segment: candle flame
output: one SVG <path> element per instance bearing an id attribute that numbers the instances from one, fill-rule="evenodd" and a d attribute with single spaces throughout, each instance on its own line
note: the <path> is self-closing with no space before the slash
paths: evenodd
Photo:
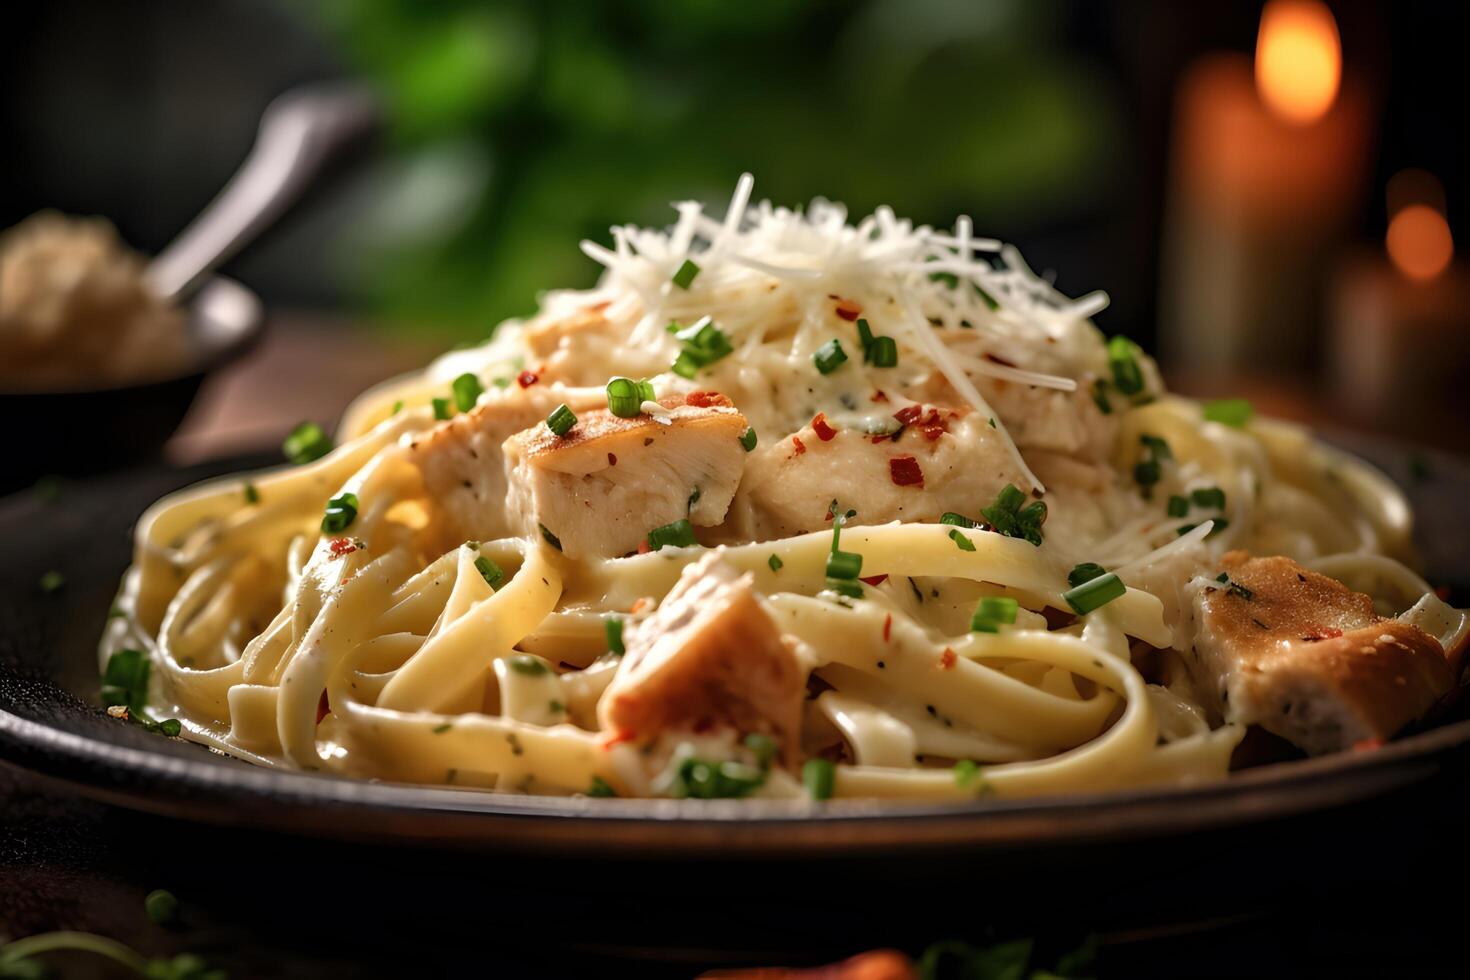
<path id="1" fill-rule="evenodd" d="M 1341 48 L 1337 25 L 1328 7 L 1318 0 L 1271 0 L 1264 7 L 1260 22 L 1255 64 L 1257 86 L 1263 100 L 1276 115 L 1292 123 L 1305 125 L 1320 119 L 1333 106 L 1341 81 Z"/>
<path id="2" fill-rule="evenodd" d="M 1388 253 L 1394 265 L 1402 274 L 1415 281 L 1427 282 L 1439 276 L 1448 266 L 1453 256 L 1453 239 L 1446 219 L 1439 211 L 1425 204 L 1412 204 L 1398 211 L 1390 221 L 1386 242 Z"/>

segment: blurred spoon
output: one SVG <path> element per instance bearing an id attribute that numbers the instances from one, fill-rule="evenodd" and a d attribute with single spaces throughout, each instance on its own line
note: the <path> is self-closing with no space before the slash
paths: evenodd
<path id="1" fill-rule="evenodd" d="M 248 157 L 210 205 L 150 263 L 146 276 L 159 296 L 184 301 L 221 264 L 239 252 L 268 227 L 344 152 L 367 142 L 379 129 L 380 115 L 376 101 L 364 88 L 348 83 L 334 83 L 291 90 L 272 100 L 262 117 L 258 137 Z"/>

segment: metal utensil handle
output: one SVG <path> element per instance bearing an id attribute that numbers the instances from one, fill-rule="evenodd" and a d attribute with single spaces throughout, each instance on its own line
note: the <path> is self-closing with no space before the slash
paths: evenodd
<path id="1" fill-rule="evenodd" d="M 258 137 L 245 162 L 206 209 L 149 264 L 148 277 L 155 290 L 164 297 L 181 300 L 217 268 L 273 223 L 344 148 L 364 141 L 377 130 L 381 118 L 376 101 L 363 87 L 349 84 L 329 84 L 288 91 L 271 102 L 262 117 Z"/>

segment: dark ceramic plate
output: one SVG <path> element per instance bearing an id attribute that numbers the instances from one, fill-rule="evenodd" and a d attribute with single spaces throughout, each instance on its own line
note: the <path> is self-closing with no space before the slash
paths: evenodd
<path id="1" fill-rule="evenodd" d="M 981 877 L 1015 904 L 1028 895 L 1048 903 L 1091 903 L 1091 909 L 1172 912 L 1161 903 L 1181 881 L 1211 875 L 1216 900 L 1231 893 L 1229 882 L 1316 880 L 1371 874 L 1375 863 L 1398 863 L 1448 840 L 1470 801 L 1470 721 L 1453 722 L 1368 752 L 1260 767 L 1207 787 L 961 805 L 840 803 L 813 809 L 805 805 L 545 799 L 365 782 L 257 768 L 110 719 L 97 707 L 96 644 L 119 576 L 129 560 L 131 523 L 146 505 L 168 490 L 261 460 L 238 460 L 189 471 L 146 469 L 74 486 L 49 503 L 26 492 L 0 501 L 0 758 L 119 806 L 178 818 L 193 825 L 327 840 L 378 843 L 377 855 L 428 849 L 496 855 L 498 862 L 639 861 L 641 887 L 662 888 L 696 857 L 701 869 L 724 863 L 731 895 L 742 894 L 735 883 L 764 867 L 821 868 L 828 908 L 846 908 L 851 923 L 882 905 L 842 893 L 841 880 L 901 882 L 911 875 Z M 1429 456 L 1430 477 L 1411 484 L 1407 453 L 1345 441 L 1408 485 L 1427 533 L 1421 536 L 1433 579 L 1460 587 L 1470 584 L 1463 506 L 1470 495 L 1470 467 L 1449 457 Z M 65 576 L 63 588 L 44 594 L 37 582 L 52 569 Z M 1046 883 L 1063 874 L 1078 882 L 1063 895 Z M 1192 900 L 1184 914 L 1200 917 L 1207 910 Z M 1391 850 L 1375 850 L 1369 841 L 1396 841 Z"/>

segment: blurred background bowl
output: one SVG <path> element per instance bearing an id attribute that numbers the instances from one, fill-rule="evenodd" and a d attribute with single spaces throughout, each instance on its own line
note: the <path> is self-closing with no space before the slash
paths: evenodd
<path id="1" fill-rule="evenodd" d="M 0 494 L 16 490 L 48 477 L 80 477 L 100 473 L 127 463 L 156 458 L 183 421 L 207 376 L 246 354 L 259 341 L 264 323 L 262 303 L 254 293 L 234 280 L 216 276 L 197 292 L 187 306 L 187 330 L 191 353 L 189 367 L 181 373 L 137 383 L 71 390 L 0 392 L 0 418 L 11 420 L 0 478 Z"/>

